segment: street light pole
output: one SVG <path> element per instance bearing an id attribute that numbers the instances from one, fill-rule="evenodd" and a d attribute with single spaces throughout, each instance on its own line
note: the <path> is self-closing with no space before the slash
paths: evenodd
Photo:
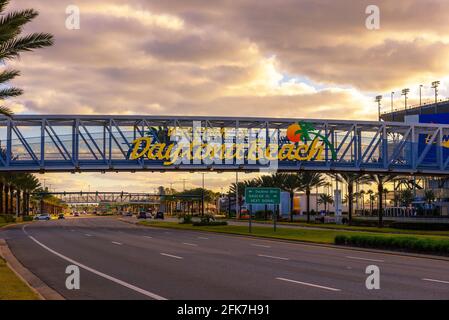
<path id="1" fill-rule="evenodd" d="M 391 112 L 393 112 L 394 108 L 394 103 L 393 102 L 394 96 L 394 92 L 395 91 L 391 92 Z"/>
<path id="2" fill-rule="evenodd" d="M 378 104 L 378 121 L 382 120 L 381 119 L 381 103 L 382 97 L 383 96 L 379 95 L 375 97 L 375 102 L 379 103 Z"/>
<path id="3" fill-rule="evenodd" d="M 433 83 L 432 81 L 432 86 L 430 86 L 434 89 L 435 97 L 435 113 L 437 113 L 438 96 L 438 87 L 440 83 L 440 81 L 434 81 Z"/>
<path id="4" fill-rule="evenodd" d="M 202 187 L 201 204 L 201 215 L 204 216 L 204 208 L 205 192 L 205 175 L 208 174 L 203 172 L 202 175 Z"/>
<path id="5" fill-rule="evenodd" d="M 405 103 L 405 109 L 407 113 L 407 97 L 410 90 L 409 88 L 404 88 L 406 89 L 402 89 L 402 91 L 401 95 L 404 95 Z"/>
<path id="6" fill-rule="evenodd" d="M 422 89 L 423 85 L 421 84 L 419 87 L 419 102 L 420 100 L 419 104 L 421 107 L 422 103 Z"/>

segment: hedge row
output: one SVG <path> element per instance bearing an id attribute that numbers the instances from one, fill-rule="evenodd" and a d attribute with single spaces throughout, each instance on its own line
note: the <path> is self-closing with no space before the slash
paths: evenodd
<path id="1" fill-rule="evenodd" d="M 443 255 L 449 256 L 449 240 L 441 239 L 443 240 L 431 239 L 422 239 L 411 237 L 387 236 L 389 237 L 362 235 L 337 235 L 335 238 L 335 244 L 340 245 L 347 245 L 360 247 L 395 250 Z"/>
<path id="2" fill-rule="evenodd" d="M 443 223 L 421 222 L 393 222 L 391 225 L 392 228 L 402 229 L 413 230 L 422 230 L 441 231 L 445 231 L 449 230 L 449 223 Z"/>
<path id="3" fill-rule="evenodd" d="M 8 214 L 4 215 L 0 215 L 0 223 L 12 223 L 16 221 L 16 219 L 14 215 L 11 215 Z"/>
<path id="4" fill-rule="evenodd" d="M 223 226 L 229 224 L 225 221 L 211 221 L 209 222 L 195 222 L 191 225 L 196 226 Z"/>

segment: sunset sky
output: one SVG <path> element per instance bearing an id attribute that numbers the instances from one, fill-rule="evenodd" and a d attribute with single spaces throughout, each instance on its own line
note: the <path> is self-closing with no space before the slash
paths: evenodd
<path id="1" fill-rule="evenodd" d="M 41 15 L 27 27 L 26 32 L 48 32 L 54 34 L 56 43 L 53 47 L 22 55 L 20 60 L 9 62 L 23 72 L 13 84 L 26 90 L 24 95 L 8 101 L 7 105 L 19 114 L 109 114 L 254 116 L 374 120 L 377 116 L 377 108 L 372 97 L 383 93 L 385 111 L 390 108 L 390 91 L 396 91 L 395 108 L 403 107 L 402 88 L 410 87 L 410 105 L 418 102 L 419 85 L 423 84 L 424 101 L 434 96 L 429 84 L 435 80 L 441 80 L 440 97 L 449 97 L 449 23 L 447 16 L 449 0 L 357 0 L 254 0 L 250 1 L 192 0 L 106 0 L 13 0 L 8 9 L 35 8 Z M 152 191 L 159 185 L 172 182 L 174 188 L 181 190 L 185 178 L 187 188 L 201 186 L 201 174 L 108 173 L 104 174 L 85 173 L 81 174 L 48 174 L 38 177 L 57 190 L 98 190 Z M 206 178 L 206 186 L 219 191 L 223 187 L 225 192 L 234 175 L 209 173 Z M 80 7 L 81 29 L 72 31 L 66 28 L 66 7 L 73 4 Z M 366 7 L 372 3 L 380 8 L 380 30 L 370 30 L 365 27 Z M 243 179 L 251 176 L 242 174 Z"/>

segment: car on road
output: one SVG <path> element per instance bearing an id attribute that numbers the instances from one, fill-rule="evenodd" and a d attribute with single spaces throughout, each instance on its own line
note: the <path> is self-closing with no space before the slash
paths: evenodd
<path id="1" fill-rule="evenodd" d="M 132 215 L 132 212 L 126 212 L 125 215 L 127 217 L 132 217 L 133 213 Z"/>
<path id="2" fill-rule="evenodd" d="M 65 215 L 61 213 L 61 214 L 58 215 L 58 220 L 65 219 Z"/>
<path id="3" fill-rule="evenodd" d="M 35 216 L 34 220 L 43 221 L 47 221 L 51 220 L 51 218 L 49 214 L 47 213 L 43 213 L 45 214 L 39 214 Z"/>
<path id="4" fill-rule="evenodd" d="M 75 216 L 73 217 L 78 217 L 81 215 L 77 212 L 76 211 L 73 215 Z"/>
<path id="5" fill-rule="evenodd" d="M 137 219 L 144 219 L 151 218 L 151 216 L 147 215 L 149 214 L 143 211 L 142 211 L 137 215 Z"/>
<path id="6" fill-rule="evenodd" d="M 164 213 L 162 212 L 157 212 L 154 218 L 155 219 L 159 219 L 164 220 Z"/>

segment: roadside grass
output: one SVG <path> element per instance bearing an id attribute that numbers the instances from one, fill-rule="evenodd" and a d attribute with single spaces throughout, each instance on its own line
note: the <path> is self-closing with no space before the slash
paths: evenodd
<path id="1" fill-rule="evenodd" d="M 0 257 L 0 300 L 39 300 L 38 296 L 24 283 L 16 276 L 12 270 L 10 270 L 5 261 Z"/>
<path id="2" fill-rule="evenodd" d="M 189 224 L 180 224 L 176 222 L 148 221 L 142 221 L 137 224 L 146 226 L 167 228 L 185 230 L 191 230 L 222 233 L 242 235 L 248 235 L 269 238 L 289 240 L 325 244 L 334 244 L 336 237 L 341 235 L 348 236 L 352 236 L 357 235 L 361 236 L 366 235 L 371 235 L 381 237 L 388 237 L 392 235 L 388 233 L 380 233 L 358 232 L 342 230 L 321 230 L 302 228 L 277 228 L 276 232 L 270 227 L 252 226 L 252 233 L 249 233 L 248 226 L 237 226 L 233 225 L 221 226 L 193 226 Z M 435 235 L 414 235 L 413 238 L 427 240 L 425 239 L 443 240 L 447 240 L 447 237 Z M 410 237 L 410 235 L 395 234 L 396 237 Z"/>
<path id="3" fill-rule="evenodd" d="M 308 228 L 333 229 L 352 231 L 379 233 L 396 234 L 427 235 L 444 236 L 449 237 L 449 231 L 441 231 L 419 230 L 402 229 L 392 228 L 384 228 L 361 226 L 353 226 L 333 224 L 320 224 L 316 223 L 296 222 L 278 222 L 278 226 L 279 225 L 289 226 L 287 225 L 298 226 Z M 256 220 L 255 223 L 263 223 L 268 225 L 272 225 L 274 223 L 271 221 L 264 221 Z M 243 222 L 248 222 L 243 220 L 239 220 Z M 235 221 L 233 220 L 227 220 L 230 221 Z"/>

